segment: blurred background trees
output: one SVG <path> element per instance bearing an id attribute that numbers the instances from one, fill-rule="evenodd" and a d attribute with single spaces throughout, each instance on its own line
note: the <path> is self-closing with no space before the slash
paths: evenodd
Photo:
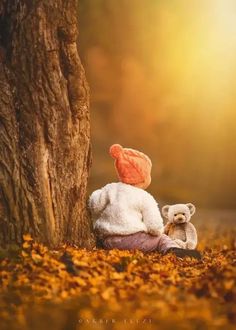
<path id="1" fill-rule="evenodd" d="M 127 147 L 137 148 L 147 153 L 153 161 L 153 180 L 150 190 L 158 200 L 166 200 L 170 202 L 191 201 L 202 207 L 235 208 L 236 178 L 235 172 L 236 164 L 235 95 L 236 77 L 236 3 L 232 0 L 195 0 L 191 1 L 163 0 L 121 0 L 117 1 L 103 0 L 81 0 L 79 9 L 80 25 L 80 48 L 91 90 L 91 108 L 93 155 L 94 160 L 90 178 L 90 191 L 109 182 L 117 180 L 108 149 L 112 143 L 120 143 Z"/>

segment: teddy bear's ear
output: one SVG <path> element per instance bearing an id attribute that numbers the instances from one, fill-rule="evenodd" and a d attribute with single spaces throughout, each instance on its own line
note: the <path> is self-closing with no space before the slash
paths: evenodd
<path id="1" fill-rule="evenodd" d="M 162 213 L 165 218 L 168 218 L 168 211 L 170 207 L 170 205 L 166 205 L 162 207 Z"/>
<path id="2" fill-rule="evenodd" d="M 196 208 L 192 203 L 188 203 L 186 204 L 190 211 L 190 214 L 193 215 L 195 213 L 196 209 Z"/>

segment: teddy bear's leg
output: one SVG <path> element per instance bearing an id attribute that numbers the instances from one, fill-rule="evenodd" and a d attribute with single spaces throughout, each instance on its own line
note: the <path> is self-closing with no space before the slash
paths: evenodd
<path id="1" fill-rule="evenodd" d="M 176 242 L 174 243 L 177 243 L 180 248 L 186 248 L 186 242 L 182 242 L 184 241 L 177 239 L 173 240 Z"/>
<path id="2" fill-rule="evenodd" d="M 188 241 L 186 244 L 186 248 L 189 249 L 195 249 L 197 245 L 198 244 L 194 241 Z"/>

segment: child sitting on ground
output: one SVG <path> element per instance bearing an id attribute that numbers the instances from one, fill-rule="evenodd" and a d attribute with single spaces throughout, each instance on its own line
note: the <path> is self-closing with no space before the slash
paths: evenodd
<path id="1" fill-rule="evenodd" d="M 111 249 L 132 250 L 137 249 L 146 252 L 158 251 L 164 254 L 171 252 L 180 257 L 189 256 L 196 258 L 200 258 L 199 252 L 195 250 L 190 250 L 182 249 L 169 237 L 163 233 L 164 227 L 162 218 L 156 201 L 145 189 L 151 184 L 151 171 L 152 163 L 148 156 L 141 152 L 128 148 L 124 148 L 117 144 L 110 146 L 110 154 L 115 160 L 115 165 L 120 182 L 112 183 L 108 184 L 104 187 L 93 192 L 89 199 L 89 206 L 92 215 L 94 231 L 101 245 L 105 249 Z"/>

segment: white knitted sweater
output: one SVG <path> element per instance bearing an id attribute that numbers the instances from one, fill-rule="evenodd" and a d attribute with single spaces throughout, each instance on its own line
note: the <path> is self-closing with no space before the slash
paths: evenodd
<path id="1" fill-rule="evenodd" d="M 94 191 L 89 198 L 89 207 L 92 213 L 93 227 L 96 233 L 100 238 L 112 235 L 127 235 L 141 231 L 143 231 L 158 236 L 163 232 L 163 220 L 160 213 L 157 202 L 155 200 L 151 195 L 144 190 L 130 185 L 118 182 L 120 183 L 114 183 L 108 184 L 101 189 Z"/>

